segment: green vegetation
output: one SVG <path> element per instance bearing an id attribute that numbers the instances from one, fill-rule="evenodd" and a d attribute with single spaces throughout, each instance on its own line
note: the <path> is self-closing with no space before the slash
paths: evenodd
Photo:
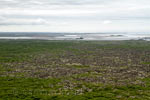
<path id="1" fill-rule="evenodd" d="M 80 41 L 57 41 L 35 40 L 0 40 L 0 100 L 149 100 L 150 98 L 150 61 L 150 42 L 144 41 Z"/>

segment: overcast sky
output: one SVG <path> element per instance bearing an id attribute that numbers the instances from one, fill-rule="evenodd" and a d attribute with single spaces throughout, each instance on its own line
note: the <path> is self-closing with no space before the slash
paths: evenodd
<path id="1" fill-rule="evenodd" d="M 0 30 L 1 32 L 5 31 L 5 32 L 9 31 L 9 32 L 13 31 L 30 32 L 150 32 L 150 0 L 0 0 Z"/>

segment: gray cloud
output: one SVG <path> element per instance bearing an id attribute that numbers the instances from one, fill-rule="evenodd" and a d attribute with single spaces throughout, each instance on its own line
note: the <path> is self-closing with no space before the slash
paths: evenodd
<path id="1" fill-rule="evenodd" d="M 26 27 L 30 25 L 35 28 L 39 25 L 44 25 L 48 27 L 49 27 L 47 31 L 53 31 L 57 30 L 57 28 L 65 32 L 69 27 L 70 31 L 92 31 L 90 30 L 99 31 L 103 31 L 100 27 L 101 27 L 107 31 L 107 29 L 112 30 L 116 29 L 120 30 L 124 29 L 125 30 L 131 29 L 129 30 L 133 31 L 136 29 L 140 31 L 140 27 L 143 30 L 149 30 L 146 25 L 150 25 L 150 5 L 149 7 L 150 1 L 148 0 L 24 0 L 26 1 L 20 0 L 0 0 L 0 27 L 4 26 L 6 30 L 8 26 L 8 32 L 10 27 L 22 25 L 22 26 Z M 64 31 L 60 27 L 63 25 Z M 83 27 L 86 26 L 88 27 L 88 29 Z M 127 28 L 122 28 L 119 26 L 125 27 Z M 0 29 L 0 31 L 4 31 L 1 28 Z M 77 26 L 81 27 L 77 29 Z"/>
<path id="2" fill-rule="evenodd" d="M 16 25 L 45 25 L 49 23 L 45 20 L 40 18 L 36 19 L 19 19 L 21 20 L 15 19 L 9 19 L 1 17 L 0 18 L 0 25 L 3 26 Z"/>

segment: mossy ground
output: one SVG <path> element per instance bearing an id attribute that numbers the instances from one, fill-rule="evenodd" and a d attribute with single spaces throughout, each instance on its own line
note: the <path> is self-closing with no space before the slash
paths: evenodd
<path id="1" fill-rule="evenodd" d="M 144 41 L 56 41 L 34 40 L 0 40 L 0 100 L 149 100 L 150 98 L 150 42 Z"/>

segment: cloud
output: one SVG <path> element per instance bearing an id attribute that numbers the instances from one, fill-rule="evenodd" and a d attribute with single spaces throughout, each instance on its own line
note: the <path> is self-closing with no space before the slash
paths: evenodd
<path id="1" fill-rule="evenodd" d="M 103 24 L 111 24 L 113 22 L 109 20 L 105 20 L 104 22 L 103 20 Z"/>
<path id="2" fill-rule="evenodd" d="M 49 23 L 45 20 L 40 18 L 36 19 L 11 19 L 5 20 L 1 20 L 0 25 L 3 26 L 16 25 L 45 25 Z"/>
<path id="3" fill-rule="evenodd" d="M 5 17 L 0 16 L 0 21 L 6 20 L 5 19 Z"/>
<path id="4" fill-rule="evenodd" d="M 24 27 L 29 27 L 35 29 L 35 27 L 39 26 L 44 25 L 43 30 L 45 29 L 48 31 L 57 31 L 58 29 L 61 31 L 94 31 L 104 31 L 105 28 L 106 32 L 108 29 L 113 31 L 118 29 L 118 31 L 124 29 L 121 27 L 126 27 L 127 31 L 129 29 L 128 28 L 133 31 L 136 30 L 136 31 L 141 29 L 150 30 L 150 29 L 146 27 L 150 25 L 150 5 L 149 7 L 150 1 L 148 0 L 24 0 L 26 1 L 18 0 L 0 0 L 0 27 L 6 26 L 5 27 L 5 31 L 8 27 L 8 32 L 9 30 L 14 25 L 20 27 L 20 24 L 23 28 L 22 29 L 27 29 Z M 21 29 L 15 28 L 16 31 Z M 0 31 L 4 31 L 2 29 L 2 27 Z M 100 26 L 104 29 L 99 28 Z M 49 28 L 44 28 L 44 27 L 48 27 Z M 62 27 L 64 28 L 59 28 Z M 89 28 L 84 28 L 87 27 Z"/>

